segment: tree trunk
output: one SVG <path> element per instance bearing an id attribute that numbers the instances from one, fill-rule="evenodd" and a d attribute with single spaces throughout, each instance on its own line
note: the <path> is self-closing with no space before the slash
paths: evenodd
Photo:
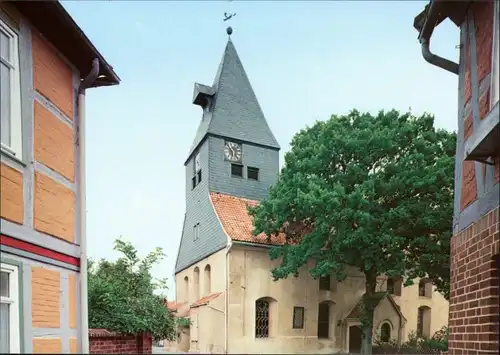
<path id="1" fill-rule="evenodd" d="M 366 281 L 365 288 L 366 289 L 365 294 L 363 298 L 363 311 L 361 317 L 361 325 L 363 336 L 361 351 L 362 354 L 372 354 L 372 344 L 373 322 L 374 312 L 376 305 L 373 301 L 374 296 L 376 289 L 376 274 L 365 272 Z"/>

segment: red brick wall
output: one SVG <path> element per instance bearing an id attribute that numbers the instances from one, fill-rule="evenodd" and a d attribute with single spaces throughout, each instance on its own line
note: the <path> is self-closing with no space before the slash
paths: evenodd
<path id="1" fill-rule="evenodd" d="M 493 31 L 493 7 L 494 9 L 493 1 L 485 1 L 472 5 L 476 36 L 476 44 L 477 70 L 479 84 L 485 77 L 485 76 L 491 72 L 492 49 Z"/>
<path id="2" fill-rule="evenodd" d="M 474 19 L 476 38 L 476 55 L 478 80 L 479 84 L 491 70 L 492 49 L 493 31 L 493 1 L 483 1 L 471 5 L 470 9 Z M 466 54 L 465 63 L 466 68 L 465 77 L 464 105 L 471 99 L 471 74 L 470 39 L 467 35 L 467 39 L 465 45 Z"/>
<path id="3" fill-rule="evenodd" d="M 0 217 L 19 224 L 23 224 L 24 220 L 24 211 L 23 188 L 23 176 L 19 171 L 8 166 L 6 164 L 0 163 Z"/>
<path id="4" fill-rule="evenodd" d="M 146 334 L 134 335 L 125 335 L 100 329 L 92 329 L 89 331 L 90 353 L 93 354 L 152 354 L 152 340 L 151 336 Z"/>
<path id="5" fill-rule="evenodd" d="M 467 28 L 467 32 L 465 47 L 465 60 L 464 107 L 469 107 L 464 122 L 464 140 L 467 141 L 472 135 L 474 131 L 472 107 L 478 105 L 479 107 L 479 117 L 482 121 L 490 111 L 490 77 L 487 75 L 491 72 L 492 66 L 493 14 L 493 1 L 481 1 L 471 5 L 469 14 L 473 16 L 474 22 L 474 28 Z M 473 162 L 464 161 L 462 168 L 462 182 L 460 206 L 462 211 L 477 199 L 477 179 L 482 178 L 476 175 Z M 476 66 L 472 69 L 471 52 L 471 44 L 469 34 L 472 30 L 475 34 L 475 52 Z M 475 98 L 472 97 L 472 84 L 486 89 L 479 91 L 479 97 Z M 471 71 L 475 71 L 477 75 L 477 83 L 471 82 Z M 499 167 L 497 161 L 494 168 L 495 170 L 495 178 L 498 174 Z M 482 172 L 486 170 L 486 165 L 483 164 Z M 497 177 L 494 182 L 498 182 Z"/>
<path id="6" fill-rule="evenodd" d="M 476 200 L 477 196 L 477 183 L 475 169 L 475 161 L 464 161 L 462 167 L 462 189 L 460 205 L 462 211 L 469 205 Z"/>
<path id="7" fill-rule="evenodd" d="M 52 113 L 42 104 L 35 100 L 34 105 L 34 158 L 39 162 L 63 176 L 71 182 L 74 182 L 75 172 L 75 167 L 74 160 L 75 154 L 74 133 L 73 128 L 66 124 Z"/>
<path id="8" fill-rule="evenodd" d="M 71 120 L 73 119 L 73 97 L 72 70 L 65 62 L 37 32 L 33 30 L 32 35 L 33 71 L 33 88 L 50 101 Z"/>
<path id="9" fill-rule="evenodd" d="M 451 278 L 450 311 L 449 325 L 451 332 L 449 340 L 449 355 L 498 354 L 499 309 L 498 266 L 499 240 L 499 209 L 498 207 L 470 226 L 453 237 L 451 243 Z"/>
<path id="10" fill-rule="evenodd" d="M 498 353 L 499 309 L 498 263 L 499 253 L 499 210 L 498 206 L 491 211 L 480 217 L 463 230 L 457 231 L 451 240 L 451 273 L 449 326 L 450 330 L 448 355 L 492 355 Z M 470 28 L 467 20 L 464 48 L 465 52 L 464 64 L 465 68 L 463 107 L 458 108 L 465 111 L 464 130 L 463 131 L 465 142 L 474 134 L 473 110 L 478 109 L 480 121 L 490 112 L 490 75 L 492 64 L 493 12 L 493 1 L 481 1 L 471 4 L 468 15 L 473 17 L 474 28 Z M 465 209 L 470 206 L 469 214 L 478 211 L 478 205 L 472 206 L 481 197 L 478 193 L 478 185 L 482 184 L 488 192 L 493 186 L 487 185 L 486 174 L 487 169 L 485 165 L 476 171 L 475 167 L 477 163 L 470 161 L 462 161 L 462 183 L 460 189 L 461 197 L 459 211 L 455 211 L 459 218 L 466 213 Z M 495 184 L 500 181 L 498 158 L 494 157 Z M 475 34 L 475 58 L 471 51 Z M 472 81 L 473 77 L 477 77 L 477 81 Z"/>

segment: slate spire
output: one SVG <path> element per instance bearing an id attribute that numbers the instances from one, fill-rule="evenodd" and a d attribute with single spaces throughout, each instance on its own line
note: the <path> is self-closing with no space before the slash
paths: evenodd
<path id="1" fill-rule="evenodd" d="M 267 122 L 231 38 L 229 37 L 217 72 L 212 87 L 196 83 L 194 88 L 193 103 L 199 105 L 203 108 L 203 116 L 193 143 L 189 152 L 188 159 L 207 135 L 211 134 L 228 138 L 256 144 L 276 149 L 281 149 Z"/>

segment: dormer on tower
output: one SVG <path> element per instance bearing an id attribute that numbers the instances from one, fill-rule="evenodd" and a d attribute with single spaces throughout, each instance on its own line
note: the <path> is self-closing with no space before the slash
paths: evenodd
<path id="1" fill-rule="evenodd" d="M 192 103 L 203 108 L 202 118 L 199 122 L 195 137 L 185 162 L 185 171 L 186 211 L 181 242 L 176 265 L 176 273 L 226 247 L 228 242 L 228 237 L 215 210 L 211 196 L 215 194 L 223 195 L 234 201 L 240 200 L 241 204 L 246 206 L 246 200 L 260 201 L 268 195 L 269 187 L 275 183 L 279 174 L 279 145 L 267 122 L 232 40 L 229 38 L 226 45 L 212 85 L 194 84 Z M 233 32 L 228 28 L 228 36 Z"/>
<path id="2" fill-rule="evenodd" d="M 203 84 L 195 83 L 193 93 L 193 104 L 200 106 L 204 112 L 209 112 L 213 103 L 215 92 L 214 88 Z"/>
<path id="3" fill-rule="evenodd" d="M 206 190 L 254 200 L 261 200 L 267 196 L 269 187 L 274 184 L 279 174 L 279 145 L 267 122 L 232 40 L 229 37 L 212 85 L 194 84 L 192 103 L 203 108 L 203 113 L 196 134 L 185 163 L 187 177 L 186 181 L 188 197 Z M 204 179 L 199 185 L 196 170 L 196 158 Z M 232 32 L 229 28 L 227 32 L 229 36 Z"/>
<path id="4" fill-rule="evenodd" d="M 231 39 L 229 37 L 212 86 L 195 83 L 192 102 L 203 108 L 203 116 L 199 126 L 185 163 L 189 161 L 207 136 L 217 136 L 242 143 L 258 145 L 279 151 L 280 147 L 266 120 L 259 103 Z"/>

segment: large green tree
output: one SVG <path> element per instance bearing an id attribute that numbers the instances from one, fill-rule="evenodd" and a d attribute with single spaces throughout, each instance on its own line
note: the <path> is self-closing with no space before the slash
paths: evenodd
<path id="1" fill-rule="evenodd" d="M 449 277 L 449 242 L 452 226 L 454 161 L 456 138 L 454 133 L 435 129 L 433 116 L 425 114 L 417 118 L 410 113 L 401 114 L 394 110 L 373 115 L 354 110 L 347 115 L 333 116 L 325 122 L 318 122 L 296 134 L 291 143 L 291 150 L 285 154 L 285 163 L 277 183 L 270 188 L 269 196 L 256 207 L 249 209 L 254 218 L 254 231 L 256 235 L 263 232 L 269 236 L 281 233 L 286 236 L 286 243 L 270 250 L 271 259 L 281 259 L 280 266 L 271 271 L 275 281 L 298 273 L 298 269 L 312 259 L 316 261 L 315 266 L 309 270 L 313 277 L 332 275 L 339 281 L 346 279 L 348 267 L 355 267 L 365 274 L 366 282 L 362 322 L 363 334 L 363 353 L 371 353 L 374 304 L 370 300 L 376 289 L 377 277 L 381 275 L 409 278 L 428 275 L 445 294 Z"/>
<path id="2" fill-rule="evenodd" d="M 142 259 L 138 257 L 136 248 L 129 242 L 118 239 L 114 241 L 114 249 L 122 255 L 114 262 L 103 260 L 96 262 L 89 262 L 88 275 L 88 292 L 89 324 L 90 328 L 102 328 L 127 334 L 150 333 L 155 340 L 175 339 L 176 327 L 174 318 L 165 305 L 165 296 L 156 292 L 166 289 L 166 280 L 154 280 L 151 275 L 151 268 L 161 260 L 164 256 L 161 248 L 157 248 Z"/>

